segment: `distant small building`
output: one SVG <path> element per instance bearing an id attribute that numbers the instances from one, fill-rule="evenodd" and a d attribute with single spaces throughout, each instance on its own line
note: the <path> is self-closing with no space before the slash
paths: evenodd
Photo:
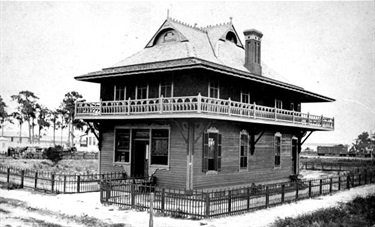
<path id="1" fill-rule="evenodd" d="M 90 152 L 97 152 L 99 151 L 98 146 L 98 141 L 94 134 L 90 133 L 86 134 L 83 134 L 79 136 L 76 136 L 74 145 L 77 149 L 77 151 Z"/>

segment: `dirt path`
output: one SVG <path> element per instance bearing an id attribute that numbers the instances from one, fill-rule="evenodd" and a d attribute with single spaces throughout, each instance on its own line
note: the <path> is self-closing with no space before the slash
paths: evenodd
<path id="1" fill-rule="evenodd" d="M 105 206 L 99 203 L 99 192 L 79 194 L 72 194 L 48 195 L 27 190 L 20 189 L 16 190 L 9 190 L 0 189 L 0 226 L 10 226 L 14 227 L 19 226 L 56 226 L 122 226 L 148 226 L 149 222 L 149 214 L 144 211 L 137 211 L 115 206 Z M 157 227 L 182 227 L 187 226 L 192 227 L 205 226 L 210 227 L 241 226 L 268 226 L 278 218 L 290 217 L 294 217 L 298 215 L 315 211 L 321 208 L 325 208 L 337 205 L 342 202 L 347 202 L 353 199 L 357 196 L 365 196 L 375 192 L 375 185 L 367 185 L 351 189 L 346 191 L 342 191 L 332 195 L 317 197 L 312 199 L 302 200 L 296 203 L 292 203 L 240 215 L 207 220 L 190 220 L 176 219 L 158 216 L 154 217 L 154 226 Z"/>

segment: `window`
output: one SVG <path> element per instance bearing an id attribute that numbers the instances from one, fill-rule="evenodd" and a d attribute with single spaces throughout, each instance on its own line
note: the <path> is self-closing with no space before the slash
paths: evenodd
<path id="1" fill-rule="evenodd" d="M 164 42 L 176 41 L 177 40 L 176 36 L 172 30 L 168 31 L 167 31 L 164 36 Z"/>
<path id="2" fill-rule="evenodd" d="M 115 133 L 116 134 L 115 137 L 115 162 L 122 162 L 129 163 L 130 161 L 130 129 L 117 129 Z"/>
<path id="3" fill-rule="evenodd" d="M 92 138 L 91 137 L 87 138 L 89 139 L 89 141 L 88 145 L 91 146 L 92 144 Z"/>
<path id="4" fill-rule="evenodd" d="M 249 136 L 247 132 L 246 131 L 242 131 L 240 134 L 240 169 L 247 169 L 248 154 L 249 148 Z"/>
<path id="5" fill-rule="evenodd" d="M 300 112 L 301 112 L 301 104 L 298 104 L 297 107 L 297 111 Z"/>
<path id="6" fill-rule="evenodd" d="M 244 103 L 250 104 L 250 93 L 241 92 L 241 102 Z"/>
<path id="7" fill-rule="evenodd" d="M 220 171 L 221 169 L 221 134 L 219 134 L 218 130 L 214 129 L 210 129 L 204 134 L 203 143 L 204 141 L 203 148 L 203 156 L 202 160 L 203 172 L 212 171 Z"/>
<path id="8" fill-rule="evenodd" d="M 280 133 L 276 133 L 275 136 L 274 141 L 275 145 L 274 143 L 275 157 L 275 167 L 279 167 L 280 165 L 281 148 L 281 135 Z"/>
<path id="9" fill-rule="evenodd" d="M 115 85 L 114 88 L 114 100 L 125 100 L 125 97 L 126 87 L 124 86 Z"/>
<path id="10" fill-rule="evenodd" d="M 294 111 L 294 103 L 291 102 L 290 105 L 290 110 Z"/>
<path id="11" fill-rule="evenodd" d="M 148 85 L 146 86 L 137 86 L 136 89 L 136 99 L 147 99 L 148 97 Z"/>
<path id="12" fill-rule="evenodd" d="M 159 97 L 163 96 L 164 97 L 173 97 L 173 83 L 171 82 L 162 82 L 161 84 L 160 82 L 159 91 Z"/>
<path id="13" fill-rule="evenodd" d="M 95 147 L 96 143 L 96 139 L 97 138 L 93 137 L 93 144 Z"/>
<path id="14" fill-rule="evenodd" d="M 282 109 L 282 101 L 281 100 L 277 100 L 276 98 L 275 103 L 275 107 L 278 109 Z"/>
<path id="15" fill-rule="evenodd" d="M 233 43 L 237 44 L 237 40 L 236 35 L 232 32 L 230 32 L 232 31 L 228 32 L 226 36 L 226 40 L 233 42 Z"/>
<path id="16" fill-rule="evenodd" d="M 167 129 L 153 129 L 152 131 L 152 135 L 151 156 L 151 164 L 160 165 L 168 165 L 168 160 L 169 140 L 169 130 Z"/>
<path id="17" fill-rule="evenodd" d="M 209 84 L 209 88 L 208 92 L 209 97 L 214 98 L 219 98 L 219 86 L 218 82 L 210 82 Z"/>

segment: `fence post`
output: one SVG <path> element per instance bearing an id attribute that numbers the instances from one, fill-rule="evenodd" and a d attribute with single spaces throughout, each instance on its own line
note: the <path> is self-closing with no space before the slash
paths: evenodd
<path id="1" fill-rule="evenodd" d="M 360 187 L 361 183 L 361 174 L 359 172 L 358 179 L 358 184 Z"/>
<path id="2" fill-rule="evenodd" d="M 319 190 L 320 195 L 322 195 L 322 179 L 320 179 Z"/>
<path id="3" fill-rule="evenodd" d="M 309 198 L 311 198 L 312 194 L 312 183 L 310 179 L 309 184 L 309 193 L 308 191 L 309 195 Z"/>
<path id="4" fill-rule="evenodd" d="M 338 191 L 342 190 L 341 189 L 341 176 L 339 176 L 338 179 Z"/>
<path id="5" fill-rule="evenodd" d="M 248 186 L 247 191 L 247 210 L 251 209 L 250 208 L 250 189 Z"/>
<path id="6" fill-rule="evenodd" d="M 161 212 L 164 213 L 165 205 L 165 190 L 163 187 L 161 193 L 162 193 L 161 196 Z"/>
<path id="7" fill-rule="evenodd" d="M 77 175 L 77 191 L 79 194 L 80 190 L 80 175 Z"/>
<path id="8" fill-rule="evenodd" d="M 34 190 L 38 189 L 37 188 L 37 181 L 38 177 L 38 173 L 36 170 L 34 177 Z"/>
<path id="9" fill-rule="evenodd" d="M 206 199 L 205 197 L 206 205 L 205 203 L 206 207 L 205 208 L 206 218 L 209 218 L 210 216 L 210 197 L 209 193 L 206 193 Z"/>
<path id="10" fill-rule="evenodd" d="M 299 192 L 298 183 L 296 180 L 295 185 L 296 193 L 295 198 L 297 202 L 299 197 Z"/>
<path id="11" fill-rule="evenodd" d="M 64 175 L 63 189 L 64 195 L 66 192 L 66 175 Z"/>
<path id="12" fill-rule="evenodd" d="M 153 208 L 154 194 L 152 191 L 150 194 L 150 216 L 149 223 L 149 227 L 153 227 Z"/>
<path id="13" fill-rule="evenodd" d="M 10 181 L 10 169 L 8 166 L 7 171 L 7 182 L 9 185 Z"/>
<path id="14" fill-rule="evenodd" d="M 281 189 L 281 203 L 284 203 L 285 199 L 285 184 L 282 184 Z"/>
<path id="15" fill-rule="evenodd" d="M 332 193 L 332 183 L 333 181 L 331 176 L 330 181 L 330 185 L 329 192 Z"/>
<path id="16" fill-rule="evenodd" d="M 51 176 L 51 192 L 54 193 L 54 188 L 55 180 L 55 176 L 53 173 Z"/>
<path id="17" fill-rule="evenodd" d="M 135 184 L 133 183 L 131 183 L 131 207 L 134 208 L 135 200 Z"/>
<path id="18" fill-rule="evenodd" d="M 270 187 L 266 186 L 266 208 L 268 208 L 269 204 L 269 188 Z"/>
<path id="19" fill-rule="evenodd" d="M 231 211 L 231 207 L 232 197 L 231 199 L 232 195 L 231 197 L 232 193 L 232 190 L 229 190 L 228 193 L 228 212 L 230 215 Z"/>
<path id="20" fill-rule="evenodd" d="M 364 183 L 366 186 L 367 182 L 367 171 L 365 168 L 364 175 Z"/>
<path id="21" fill-rule="evenodd" d="M 21 183 L 20 187 L 23 188 L 24 186 L 24 175 L 25 171 L 23 170 L 21 170 Z"/>
<path id="22" fill-rule="evenodd" d="M 347 179 L 347 189 L 350 189 L 350 177 L 348 174 Z"/>

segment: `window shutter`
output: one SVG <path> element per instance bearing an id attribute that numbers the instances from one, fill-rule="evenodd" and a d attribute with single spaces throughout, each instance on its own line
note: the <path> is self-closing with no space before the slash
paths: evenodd
<path id="1" fill-rule="evenodd" d="M 208 133 L 204 133 L 203 137 L 203 141 L 202 158 L 202 170 L 203 172 L 207 172 L 208 168 L 208 157 L 207 159 L 208 155 Z"/>
<path id="2" fill-rule="evenodd" d="M 217 153 L 217 171 L 221 171 L 221 146 L 222 148 L 221 144 L 222 138 L 221 134 L 218 133 L 217 136 L 218 136 Z"/>

